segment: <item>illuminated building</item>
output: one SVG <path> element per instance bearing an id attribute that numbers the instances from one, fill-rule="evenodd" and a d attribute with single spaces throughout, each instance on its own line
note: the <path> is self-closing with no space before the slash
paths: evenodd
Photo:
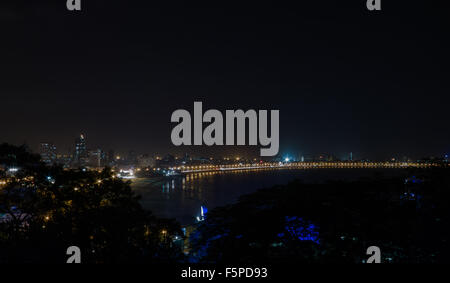
<path id="1" fill-rule="evenodd" d="M 76 141 L 74 159 L 74 165 L 79 166 L 86 166 L 89 161 L 88 151 L 87 150 L 86 144 L 86 140 L 83 134 L 81 134 L 79 138 Z"/>
<path id="2" fill-rule="evenodd" d="M 42 161 L 48 165 L 51 165 L 55 163 L 57 159 L 57 152 L 56 147 L 53 143 L 49 143 L 45 142 L 40 144 L 40 154 Z"/>
<path id="3" fill-rule="evenodd" d="M 57 157 L 57 163 L 63 165 L 65 169 L 66 168 L 69 168 L 73 159 L 73 155 L 71 154 L 59 154 Z"/>
<path id="4" fill-rule="evenodd" d="M 90 150 L 89 153 L 89 165 L 93 167 L 103 167 L 105 162 L 106 157 L 104 153 L 101 149 L 97 149 L 93 150 Z"/>

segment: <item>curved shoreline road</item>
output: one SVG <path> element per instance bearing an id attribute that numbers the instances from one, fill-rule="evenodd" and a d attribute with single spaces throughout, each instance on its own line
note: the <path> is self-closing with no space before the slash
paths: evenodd
<path id="1" fill-rule="evenodd" d="M 387 168 L 385 169 L 394 168 L 425 168 L 438 167 L 443 166 L 437 163 L 402 162 L 300 162 L 284 163 L 281 162 L 277 163 L 266 163 L 244 164 L 220 165 L 183 166 L 170 168 L 172 170 L 179 170 L 183 173 L 208 172 L 213 171 L 226 171 L 243 170 L 266 169 L 296 169 L 335 168 Z"/>

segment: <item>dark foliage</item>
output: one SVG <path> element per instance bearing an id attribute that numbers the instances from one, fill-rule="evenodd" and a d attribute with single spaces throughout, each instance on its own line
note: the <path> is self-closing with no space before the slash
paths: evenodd
<path id="1" fill-rule="evenodd" d="M 211 211 L 204 222 L 191 237 L 192 247 L 197 260 L 206 262 L 235 263 L 262 263 L 317 262 L 360 263 L 367 259 L 366 251 L 369 246 L 377 246 L 381 248 L 383 262 L 414 263 L 448 262 L 447 254 L 450 250 L 448 239 L 450 239 L 450 176 L 448 169 L 438 169 L 405 172 L 405 176 L 415 176 L 412 182 L 405 182 L 405 179 L 368 179 L 355 182 L 331 182 L 323 184 L 304 184 L 299 181 L 287 185 L 262 190 L 256 193 L 242 197 L 238 203 Z"/>
<path id="2" fill-rule="evenodd" d="M 82 262 L 89 263 L 148 262 L 173 262 L 181 259 L 181 249 L 173 244 L 172 237 L 181 235 L 180 226 L 175 221 L 158 219 L 142 209 L 138 201 L 140 199 L 131 191 L 130 184 L 115 177 L 109 168 L 99 172 L 93 172 L 81 170 L 65 170 L 59 167 L 45 167 L 39 161 L 39 157 L 29 153 L 25 147 L 16 147 L 4 144 L 0 146 L 0 164 L 4 169 L 1 174 L 8 180 L 7 185 L 0 186 L 0 246 L 0 262 L 66 262 L 66 251 L 69 246 L 77 246 L 81 248 Z M 10 165 L 19 168 L 18 172 L 9 177 L 6 171 Z"/>

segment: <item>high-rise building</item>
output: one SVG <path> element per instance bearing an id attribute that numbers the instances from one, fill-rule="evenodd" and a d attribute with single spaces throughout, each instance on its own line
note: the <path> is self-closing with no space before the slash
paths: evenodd
<path id="1" fill-rule="evenodd" d="M 57 163 L 61 165 L 65 168 L 70 168 L 73 159 L 73 155 L 71 154 L 58 154 L 57 159 Z"/>
<path id="2" fill-rule="evenodd" d="M 46 142 L 44 142 L 40 144 L 40 154 L 42 161 L 48 165 L 51 165 L 55 163 L 57 159 L 57 151 L 56 146 L 52 143 Z"/>
<path id="3" fill-rule="evenodd" d="M 94 150 L 90 150 L 89 153 L 89 165 L 93 167 L 103 167 L 105 163 L 105 156 L 104 152 L 100 149 L 96 149 Z"/>
<path id="4" fill-rule="evenodd" d="M 75 147 L 74 162 L 76 166 L 86 166 L 89 161 L 89 157 L 87 149 L 85 136 L 82 133 L 79 138 L 76 141 Z"/>

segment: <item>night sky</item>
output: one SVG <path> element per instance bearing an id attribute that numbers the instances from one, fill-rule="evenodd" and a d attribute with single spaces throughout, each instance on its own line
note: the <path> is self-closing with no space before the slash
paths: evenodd
<path id="1" fill-rule="evenodd" d="M 170 123 L 171 112 L 181 108 L 193 111 L 193 101 L 202 101 L 205 109 L 280 109 L 280 155 L 331 153 L 345 158 L 351 150 L 356 158 L 371 158 L 440 156 L 450 151 L 449 9 L 427 1 L 382 1 L 383 12 L 368 12 L 364 0 L 350 1 L 292 1 L 296 5 L 283 1 L 114 1 L 83 0 L 83 12 L 68 12 L 64 0 L 1 1 L 0 7 L 0 141 L 16 144 L 26 143 L 36 151 L 40 141 L 54 141 L 62 153 L 70 150 L 80 132 L 87 134 L 88 146 L 125 152 L 132 149 L 140 153 L 189 153 L 198 155 L 259 154 L 259 147 L 171 147 L 170 133 L 174 125 Z"/>

